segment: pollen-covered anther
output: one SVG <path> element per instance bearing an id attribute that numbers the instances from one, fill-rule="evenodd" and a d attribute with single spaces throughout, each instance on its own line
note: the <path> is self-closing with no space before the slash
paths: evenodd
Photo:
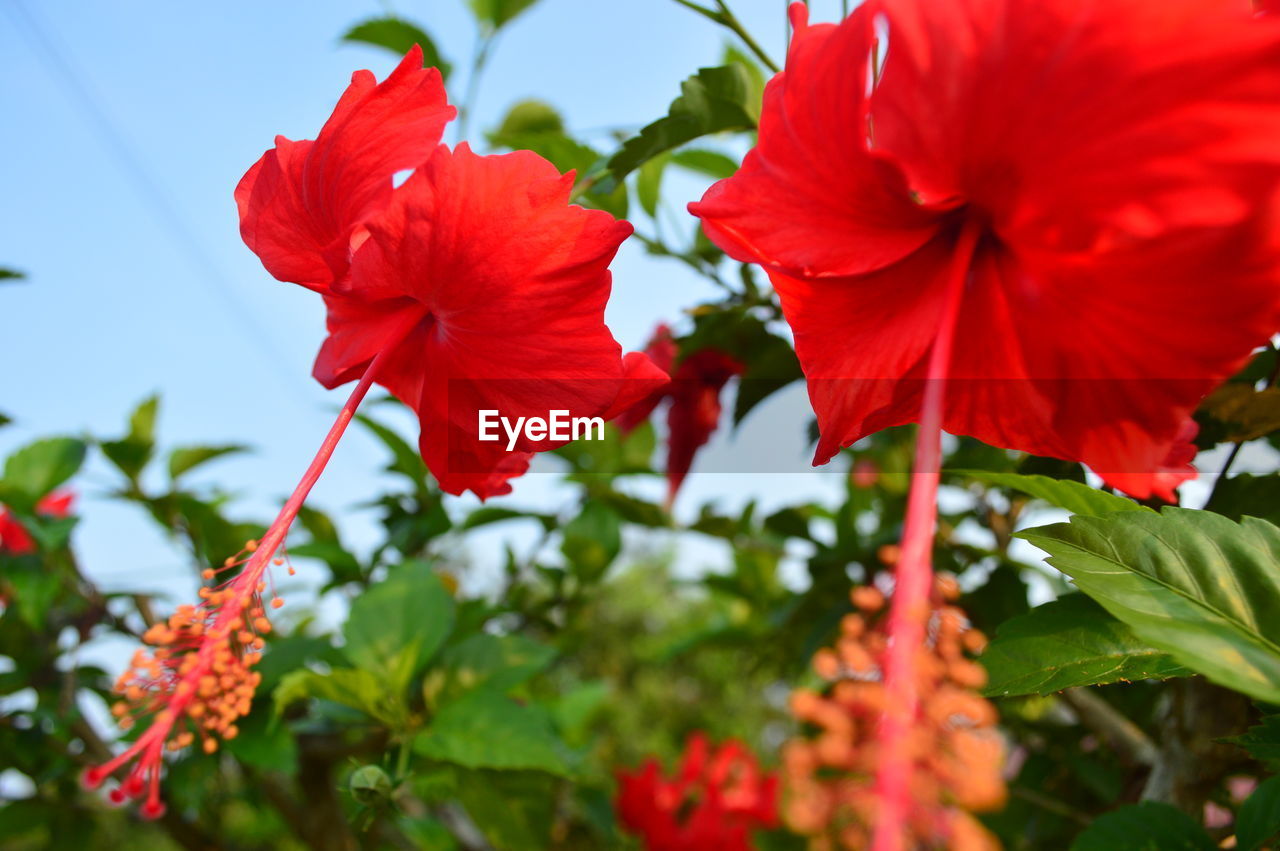
<path id="1" fill-rule="evenodd" d="M 812 838 L 815 848 L 860 850 L 869 846 L 876 815 L 874 778 L 880 758 L 877 730 L 888 700 L 882 674 L 888 650 L 885 597 L 878 589 L 868 586 L 855 589 L 850 596 L 856 610 L 843 618 L 836 646 L 818 650 L 813 659 L 813 670 L 831 685 L 823 691 L 796 690 L 790 701 L 791 714 L 814 730 L 810 737 L 792 740 L 784 749 L 785 815 L 793 829 Z M 1003 804 L 1005 790 L 1002 774 L 1005 747 L 995 728 L 998 717 L 992 705 L 973 690 L 985 684 L 986 670 L 967 656 L 984 647 L 986 638 L 972 629 L 964 612 L 953 604 L 961 590 L 952 577 L 942 576 L 934 584 L 927 642 L 918 652 L 915 668 L 919 706 L 905 742 L 914 767 L 910 787 L 913 802 L 909 848 L 961 847 L 983 849 L 996 847 L 968 812 L 996 809 Z"/>

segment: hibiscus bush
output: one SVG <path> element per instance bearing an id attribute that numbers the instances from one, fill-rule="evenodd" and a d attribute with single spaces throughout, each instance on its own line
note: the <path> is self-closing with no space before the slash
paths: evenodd
<path id="1" fill-rule="evenodd" d="M 769 57 L 725 1 L 675 0 L 728 39 L 722 64 L 693 71 L 662 114 L 608 140 L 574 138 L 550 102 L 526 100 L 469 142 L 442 143 L 469 111 L 429 21 L 387 15 L 357 22 L 342 37 L 395 54 L 390 73 L 356 72 L 310 140 L 277 139 L 233 189 L 243 240 L 273 278 L 314 291 L 328 312 L 313 376 L 327 388 L 352 388 L 313 461 L 275 518 L 252 516 L 217 480 L 217 463 L 254 443 L 249 418 L 242 445 L 175 445 L 166 437 L 161 398 L 141 400 L 116 431 L 13 442 L 0 474 L 0 833 L 5 848 L 838 849 L 1267 849 L 1280 835 L 1280 290 L 1280 22 L 1244 1 L 870 0 L 825 23 L 793 3 L 786 59 Z M 739 427 L 773 410 L 790 419 L 783 440 L 813 449 L 836 485 L 782 507 L 689 502 L 702 448 L 715 439 L 732 455 Z M 80 514 L 111 503 L 155 524 L 199 590 L 190 601 L 106 588 L 76 545 Z M 708 279 L 719 296 L 660 317 L 644 350 L 625 353 L 604 321 L 614 254 L 627 239 Z M 372 502 L 377 540 L 353 546 L 345 520 L 306 503 L 348 426 L 381 444 L 391 485 Z M 471 79 L 532 0 L 471 0 L 481 38 Z M 482 534 L 502 542 L 503 571 L 478 584 L 471 549 Z M 520 492 L 531 465 L 559 479 L 536 505 Z M 742 458 L 743 483 L 768 488 L 768 459 Z M 813 414 L 779 405 L 803 383 Z M 683 547 L 708 554 L 695 571 L 679 563 Z"/>

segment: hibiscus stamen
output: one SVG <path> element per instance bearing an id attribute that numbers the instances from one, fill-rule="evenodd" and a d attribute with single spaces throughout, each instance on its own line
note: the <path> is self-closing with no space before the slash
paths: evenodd
<path id="1" fill-rule="evenodd" d="M 952 347 L 963 293 L 982 228 L 976 219 L 968 218 L 960 229 L 950 269 L 944 308 L 929 360 L 917 434 L 912 478 L 889 618 L 889 641 L 885 669 L 885 703 L 879 729 L 881 757 L 876 786 L 879 814 L 873 842 L 873 851 L 902 851 L 906 824 L 910 814 L 913 765 L 910 736 L 918 712 L 917 665 L 919 648 L 924 645 L 930 608 L 929 596 L 933 578 L 931 557 L 937 516 L 937 495 L 941 470 L 941 442 L 945 383 L 949 371 Z"/>
<path id="2" fill-rule="evenodd" d="M 261 657 L 271 627 L 266 608 L 279 609 L 285 601 L 276 593 L 267 568 L 286 563 L 283 545 L 287 532 L 324 468 L 387 356 L 422 318 L 421 312 L 410 314 L 367 367 L 296 488 L 261 540 L 248 540 L 240 553 L 227 558 L 219 569 L 207 568 L 201 573 L 206 582 L 239 568 L 235 575 L 218 585 L 200 587 L 198 604 L 180 606 L 168 620 L 154 623 L 142 637 L 153 649 L 136 651 L 130 666 L 115 684 L 122 699 L 111 708 L 122 731 L 144 722 L 148 728 L 121 754 L 101 765 L 87 769 L 82 779 L 91 789 L 128 764 L 133 766 L 109 796 L 116 804 L 146 795 L 140 814 L 147 818 L 160 818 L 164 812 L 159 786 L 164 752 L 184 749 L 199 739 L 204 753 L 215 753 L 221 741 L 233 740 L 240 732 L 236 722 L 248 713 L 261 675 L 251 669 Z"/>

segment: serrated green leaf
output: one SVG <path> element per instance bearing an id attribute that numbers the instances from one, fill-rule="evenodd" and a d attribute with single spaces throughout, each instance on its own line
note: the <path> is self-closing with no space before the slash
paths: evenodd
<path id="1" fill-rule="evenodd" d="M 754 83 L 750 71 L 739 62 L 727 65 L 701 69 L 681 84 L 682 94 L 671 104 L 667 115 L 648 125 L 626 143 L 608 160 L 608 168 L 615 181 L 621 182 L 626 175 L 654 157 L 700 137 L 717 132 L 754 129 L 756 124 L 753 105 Z"/>
<path id="2" fill-rule="evenodd" d="M 998 487 L 1015 490 L 1040 499 L 1078 515 L 1095 516 L 1124 511 L 1138 511 L 1151 512 L 1151 510 L 1127 498 L 1107 493 L 1079 482 L 1038 475 L 1027 475 L 976 470 L 947 471 L 952 475 L 967 478 Z"/>
<path id="3" fill-rule="evenodd" d="M 737 171 L 739 164 L 735 159 L 717 151 L 702 149 L 685 148 L 674 152 L 671 156 L 672 163 L 686 169 L 706 175 L 716 179 L 722 179 L 731 176 Z"/>
<path id="4" fill-rule="evenodd" d="M 385 16 L 367 20 L 353 27 L 342 36 L 342 40 L 355 43 L 363 43 L 384 48 L 402 57 L 416 44 L 423 48 L 423 67 L 437 67 L 443 79 L 447 79 L 453 67 L 441 57 L 434 42 L 428 34 L 417 25 L 394 16 Z"/>
<path id="5" fill-rule="evenodd" d="M 1186 676 L 1193 673 L 1175 662 L 1168 654 L 1141 641 L 1132 630 L 1084 594 L 1070 594 L 1013 618 L 1000 627 L 980 658 L 989 675 L 989 682 L 984 692 L 988 697 L 1031 694 L 1046 695 L 1069 688 L 1118 682 Z"/>
<path id="6" fill-rule="evenodd" d="M 4 465 L 3 484 L 3 501 L 20 511 L 32 511 L 39 500 L 64 483 L 79 471 L 87 455 L 87 446 L 83 440 L 62 437 L 38 440 L 16 451 L 8 457 Z"/>
<path id="7" fill-rule="evenodd" d="M 392 571 L 386 579 L 368 589 L 353 602 L 343 632 L 346 642 L 342 652 L 355 665 L 376 675 L 388 690 L 399 693 L 432 657 L 452 630 L 454 619 L 454 601 L 437 574 L 427 564 L 408 562 Z"/>
<path id="8" fill-rule="evenodd" d="M 1263 762 L 1280 761 L 1280 714 L 1272 714 L 1262 718 L 1261 723 L 1252 727 L 1242 735 L 1224 740 L 1245 749 L 1253 758 Z"/>
<path id="9" fill-rule="evenodd" d="M 414 751 L 422 756 L 471 768 L 485 768 L 509 770 L 537 770 L 564 776 L 571 772 L 563 753 L 563 746 L 555 733 L 549 716 L 543 708 L 532 705 L 522 705 L 492 689 L 479 689 L 443 706 L 435 716 L 428 728 L 415 739 Z"/>
<path id="10" fill-rule="evenodd" d="M 1148 801 L 1139 804 L 1125 806 L 1099 817 L 1074 840 L 1070 851 L 1213 851 L 1218 847 L 1196 821 L 1180 810 L 1167 804 Z"/>
<path id="11" fill-rule="evenodd" d="M 225 445 L 221 446 L 204 446 L 182 447 L 173 450 L 169 456 L 169 473 L 172 480 L 176 480 L 182 475 L 203 464 L 224 456 L 248 451 L 248 447 L 241 445 Z"/>
<path id="12" fill-rule="evenodd" d="M 1237 844 L 1236 851 L 1256 851 L 1280 832 L 1280 777 L 1272 777 L 1259 785 L 1240 807 L 1235 826 Z"/>
<path id="13" fill-rule="evenodd" d="M 1049 563 L 1072 578 L 1077 586 L 1131 627 L 1139 638 L 1171 654 L 1176 661 L 1227 687 L 1264 701 L 1280 702 L 1280 528 L 1251 517 L 1239 524 L 1211 512 L 1166 507 L 1162 512 L 1130 511 L 1099 518 L 1077 515 L 1068 522 L 1027 530 L 1017 534 L 1049 553 Z"/>

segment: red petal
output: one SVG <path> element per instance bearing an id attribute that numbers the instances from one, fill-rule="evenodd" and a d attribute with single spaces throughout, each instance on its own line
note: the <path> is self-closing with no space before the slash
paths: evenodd
<path id="1" fill-rule="evenodd" d="M 269 272 L 277 278 L 326 291 L 346 273 L 349 244 L 362 220 L 383 207 L 389 200 L 394 172 L 418 166 L 438 144 L 445 125 L 456 113 L 447 103 L 439 71 L 421 68 L 421 51 L 416 46 L 384 82 L 378 85 L 370 71 L 358 71 L 315 141 L 290 142 L 282 137 L 246 174 L 235 191 L 244 241 L 260 258 Z"/>
<path id="2" fill-rule="evenodd" d="M 706 235 L 735 259 L 798 275 L 841 276 L 877 269 L 896 261 L 928 241 L 937 229 L 936 214 L 913 202 L 897 168 L 867 152 L 866 75 L 872 43 L 870 20 L 859 8 L 843 26 L 810 26 L 797 31 L 785 70 L 767 84 L 757 146 L 747 156 L 737 174 L 712 186 L 700 202 L 689 205 L 690 212 L 702 219 Z"/>
<path id="3" fill-rule="evenodd" d="M 443 146 L 398 189 L 385 211 L 367 223 L 370 237 L 354 255 L 350 291 L 366 297 L 411 299 L 430 312 L 430 323 L 398 347 L 381 382 L 417 410 L 422 426 L 422 455 L 447 491 L 475 490 L 481 497 L 507 491 L 506 480 L 527 468 L 527 456 L 517 463 L 506 450 L 506 441 L 478 441 L 478 411 L 491 409 L 512 420 L 563 410 L 570 417 L 603 416 L 625 386 L 621 350 L 602 320 L 610 288 L 609 262 L 632 228 L 607 214 L 566 204 L 573 176 L 561 176 L 551 164 L 530 152 L 480 157 L 464 145 L 452 152 Z M 518 453 L 547 450 L 568 441 L 521 439 L 514 446 Z"/>

